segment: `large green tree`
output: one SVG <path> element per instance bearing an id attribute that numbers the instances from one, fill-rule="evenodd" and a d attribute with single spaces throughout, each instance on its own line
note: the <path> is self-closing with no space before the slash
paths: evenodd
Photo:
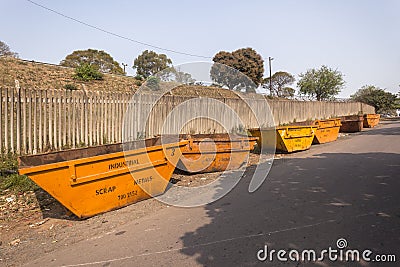
<path id="1" fill-rule="evenodd" d="M 392 112 L 396 108 L 397 96 L 378 87 L 371 85 L 365 85 L 358 90 L 355 94 L 351 95 L 351 100 L 362 102 L 370 105 L 374 107 L 376 113 Z"/>
<path id="2" fill-rule="evenodd" d="M 295 92 L 295 89 L 291 88 L 290 85 L 292 85 L 295 81 L 295 79 L 293 75 L 287 72 L 281 71 L 280 71 L 273 74 L 272 77 L 268 77 L 263 80 L 263 88 L 269 89 L 270 91 L 270 95 L 272 96 L 285 97 L 293 97 Z"/>
<path id="3" fill-rule="evenodd" d="M 326 100 L 331 100 L 340 92 L 344 85 L 343 74 L 337 70 L 334 70 L 324 65 L 317 69 L 311 69 L 299 75 L 300 79 L 297 84 L 300 93 L 308 96 L 319 101 Z"/>
<path id="4" fill-rule="evenodd" d="M 243 48 L 232 52 L 220 51 L 214 56 L 213 61 L 220 64 L 213 64 L 210 72 L 212 80 L 216 83 L 227 87 L 232 90 L 236 90 L 241 91 L 244 87 L 247 92 L 255 92 L 255 89 L 262 83 L 264 70 L 264 62 L 261 56 L 253 48 Z M 242 76 L 238 71 L 242 73 Z"/>
<path id="5" fill-rule="evenodd" d="M 157 53 L 153 51 L 146 50 L 134 60 L 133 68 L 136 69 L 136 73 L 139 75 L 143 76 L 145 78 L 152 76 L 161 71 L 165 69 L 170 67 L 172 64 L 172 60 L 168 58 L 165 54 L 157 54 Z"/>
<path id="6" fill-rule="evenodd" d="M 10 47 L 5 43 L 1 41 L 0 42 L 0 56 L 13 57 L 18 58 L 18 53 L 11 51 Z"/>
<path id="7" fill-rule="evenodd" d="M 95 66 L 100 72 L 114 74 L 125 74 L 123 70 L 118 62 L 114 60 L 112 56 L 104 51 L 100 50 L 90 49 L 85 50 L 77 50 L 70 54 L 66 56 L 66 58 L 60 62 L 60 65 L 68 67 L 76 68 L 83 65 L 83 64 L 87 64 Z"/>

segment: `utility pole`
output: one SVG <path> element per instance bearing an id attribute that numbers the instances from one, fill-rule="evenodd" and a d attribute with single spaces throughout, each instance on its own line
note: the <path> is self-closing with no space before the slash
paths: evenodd
<path id="1" fill-rule="evenodd" d="M 122 63 L 123 67 L 123 70 L 126 75 L 125 68 L 127 66 L 129 65 L 125 63 Z"/>
<path id="2" fill-rule="evenodd" d="M 275 59 L 271 57 L 269 57 L 269 75 L 270 73 L 269 84 L 270 94 L 272 97 L 272 74 L 271 61 Z"/>

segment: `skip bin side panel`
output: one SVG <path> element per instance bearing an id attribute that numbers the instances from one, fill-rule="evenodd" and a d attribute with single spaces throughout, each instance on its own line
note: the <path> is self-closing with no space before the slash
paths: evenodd
<path id="1" fill-rule="evenodd" d="M 55 168 L 48 168 L 45 164 L 42 171 L 38 170 L 40 166 L 22 169 L 21 172 L 25 173 L 36 183 L 77 216 L 81 218 L 88 217 L 114 209 L 119 208 L 156 195 L 162 194 L 165 190 L 177 162 L 180 156 L 179 149 L 179 145 L 187 144 L 183 142 L 178 144 L 156 147 L 151 147 L 147 153 L 143 153 L 143 151 L 128 153 L 127 162 L 124 161 L 123 152 L 72 161 L 52 164 Z M 32 172 L 28 172 L 31 168 Z"/>

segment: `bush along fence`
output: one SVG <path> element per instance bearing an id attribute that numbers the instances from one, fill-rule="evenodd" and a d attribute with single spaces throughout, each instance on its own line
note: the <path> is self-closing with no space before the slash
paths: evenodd
<path id="1" fill-rule="evenodd" d="M 256 127 L 260 124 L 266 124 L 270 119 L 262 97 L 258 98 L 248 99 L 249 107 L 239 98 L 226 98 L 214 99 L 202 98 L 196 107 L 188 105 L 188 112 L 178 112 L 174 119 L 164 122 L 173 109 L 193 97 L 166 95 L 161 98 L 153 108 L 152 104 L 159 97 L 154 95 L 144 95 L 132 102 L 133 93 L 113 92 L 87 92 L 79 90 L 28 89 L 16 87 L 17 88 L 0 88 L 0 149 L 1 153 L 32 154 L 64 149 L 113 143 L 122 141 L 123 131 L 125 136 L 130 136 L 134 139 L 139 139 L 159 134 L 180 131 L 184 133 L 215 133 L 247 128 Z M 322 118 L 361 113 L 374 113 L 373 107 L 358 102 L 317 102 L 295 101 L 272 101 L 268 101 L 276 125 L 297 121 Z M 230 125 L 224 127 L 218 123 L 219 119 L 227 122 L 226 113 L 219 106 L 215 106 L 215 99 L 225 104 L 237 113 L 242 122 L 232 117 Z M 139 121 L 129 121 L 123 130 L 124 115 L 127 111 L 142 117 L 150 114 L 145 125 L 140 125 Z M 207 111 L 208 117 L 200 116 L 192 121 L 187 115 L 200 110 Z M 254 116 L 250 111 L 249 106 L 260 115 L 263 121 L 257 122 Z M 183 125 L 178 130 L 176 125 Z"/>

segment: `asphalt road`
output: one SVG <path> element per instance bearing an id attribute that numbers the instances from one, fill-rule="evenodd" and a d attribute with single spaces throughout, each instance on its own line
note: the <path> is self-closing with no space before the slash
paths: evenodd
<path id="1" fill-rule="evenodd" d="M 114 231 L 50 254 L 26 264 L 30 266 L 58 266 L 62 265 L 81 266 L 280 266 L 400 266 L 400 121 L 382 122 L 378 128 L 369 129 L 358 134 L 347 136 L 333 143 L 314 146 L 308 151 L 297 153 L 279 160 L 275 160 L 266 182 L 254 193 L 249 193 L 247 189 L 254 168 L 248 168 L 246 175 L 230 193 L 221 199 L 211 204 L 196 208 L 180 208 L 170 207 L 122 226 Z M 359 262 L 346 262 L 344 257 L 340 260 L 330 260 L 326 251 L 323 261 L 310 261 L 300 262 L 290 261 L 289 252 L 292 258 L 306 249 L 315 250 L 318 258 L 323 250 L 330 248 L 338 250 L 330 255 L 334 258 L 341 250 L 344 256 L 349 249 L 358 250 L 360 254 L 369 249 Z M 285 250 L 280 255 L 286 262 L 277 260 L 277 251 L 273 255 L 272 262 L 268 259 L 260 261 L 256 254 L 266 246 L 270 250 Z M 377 254 L 394 254 L 398 262 L 386 263 L 368 262 L 368 259 L 374 260 Z M 337 239 L 345 239 L 341 243 L 337 244 Z M 258 255 L 262 258 L 265 252 L 261 251 Z M 347 242 L 347 246 L 339 250 L 337 246 L 343 247 Z"/>

